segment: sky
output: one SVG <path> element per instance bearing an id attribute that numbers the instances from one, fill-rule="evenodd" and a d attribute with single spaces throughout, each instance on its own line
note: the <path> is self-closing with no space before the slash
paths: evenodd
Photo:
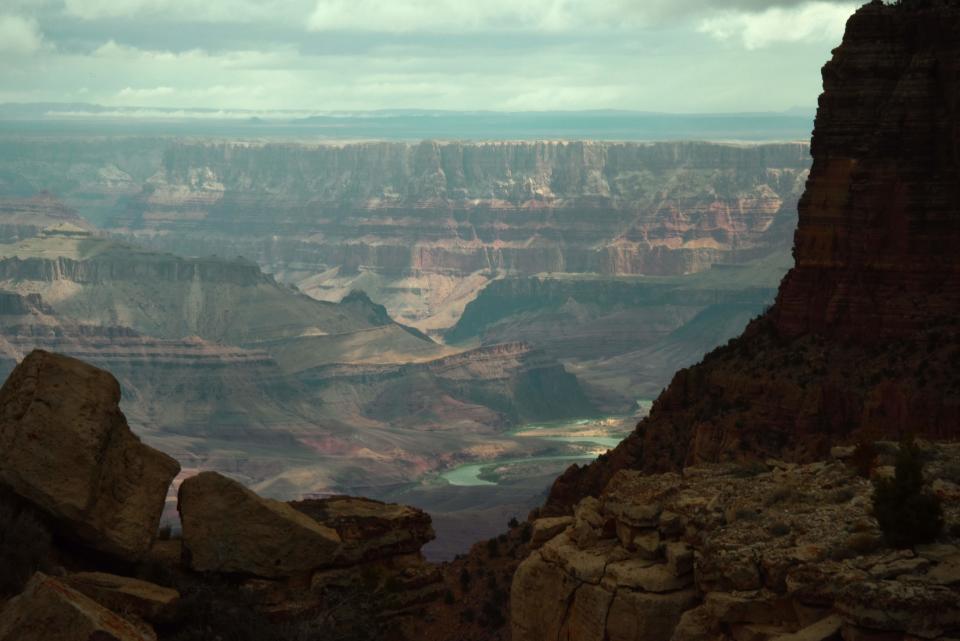
<path id="1" fill-rule="evenodd" d="M 335 110 L 422 109 L 522 111 L 609 109 L 691 113 L 778 111 L 799 108 L 813 111 L 821 86 L 820 69 L 842 37 L 845 21 L 860 3 L 829 0 L 299 0 L 1 0 L 0 5 L 0 102 L 83 102 L 122 107 L 142 107 L 330 111 Z"/>

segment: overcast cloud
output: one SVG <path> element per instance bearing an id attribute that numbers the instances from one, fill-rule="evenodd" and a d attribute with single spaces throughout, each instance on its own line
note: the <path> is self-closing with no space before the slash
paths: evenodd
<path id="1" fill-rule="evenodd" d="M 698 0 L 185 0 L 3 0 L 0 9 L 0 102 L 89 102 L 118 106 L 313 110 L 415 108 L 475 110 L 626 109 L 653 111 L 702 112 L 782 110 L 797 106 L 813 108 L 820 86 L 819 70 L 841 38 L 845 21 L 858 4 L 842 1 L 776 0 L 734 0 L 722 3 Z"/>

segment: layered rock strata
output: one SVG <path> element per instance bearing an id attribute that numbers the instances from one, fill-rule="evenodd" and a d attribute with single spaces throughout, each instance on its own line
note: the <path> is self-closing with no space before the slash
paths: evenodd
<path id="1" fill-rule="evenodd" d="M 796 205 L 809 165 L 808 146 L 800 143 L 756 145 L 693 143 L 510 142 L 466 144 L 425 141 L 419 144 L 373 143 L 321 146 L 235 143 L 179 143 L 172 145 L 139 196 L 111 219 L 110 229 L 165 249 L 194 254 L 245 255 L 317 298 L 337 301 L 352 288 L 364 288 L 403 322 L 429 330 L 451 327 L 468 301 L 497 273 L 680 274 L 699 271 L 717 263 L 741 262 L 787 248 Z"/>
<path id="2" fill-rule="evenodd" d="M 960 631 L 960 541 L 947 535 L 938 543 L 907 551 L 887 548 L 871 511 L 871 483 L 837 460 L 799 466 L 772 460 L 761 466 L 711 465 L 656 475 L 624 470 L 617 473 L 600 496 L 580 500 L 564 531 L 548 538 L 564 521 L 548 518 L 533 522 L 536 549 L 518 568 L 511 590 L 513 640 L 522 641 L 547 639 L 676 641 L 729 640 L 820 640 L 841 636 L 846 641 L 869 638 L 948 638 Z M 960 452 L 956 445 L 928 449 L 927 476 L 943 502 L 947 523 L 960 523 L 960 487 L 952 473 Z"/>

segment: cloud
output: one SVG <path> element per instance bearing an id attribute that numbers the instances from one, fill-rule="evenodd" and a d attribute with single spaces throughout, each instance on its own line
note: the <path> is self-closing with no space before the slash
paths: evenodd
<path id="1" fill-rule="evenodd" d="M 0 15 L 0 53 L 15 55 L 29 55 L 41 50 L 44 46 L 43 37 L 35 20 L 11 15 Z"/>
<path id="2" fill-rule="evenodd" d="M 460 0 L 317 0 L 316 5 L 306 24 L 312 31 L 356 31 L 393 33 L 416 32 L 451 32 L 458 33 L 479 31 L 560 32 L 634 29 L 667 21 L 689 21 L 691 16 L 718 16 L 724 19 L 738 18 L 758 13 L 762 15 L 770 11 L 792 11 L 805 4 L 807 0 L 730 0 L 720 12 L 713 0 L 604 0 L 487 0 L 483 3 Z M 818 5 L 834 6 L 850 4 L 848 0 L 822 0 Z"/>
<path id="3" fill-rule="evenodd" d="M 837 42 L 841 39 L 846 22 L 858 5 L 849 3 L 839 4 L 824 2 L 811 2 L 795 7 L 772 7 L 757 13 L 726 13 L 722 15 L 702 20 L 698 27 L 699 31 L 722 41 L 737 41 L 750 50 L 762 48 L 784 42 L 824 41 Z"/>
<path id="4" fill-rule="evenodd" d="M 89 21 L 108 19 L 135 19 L 147 17 L 167 22 L 203 22 L 240 23 L 267 22 L 283 24 L 292 21 L 300 21 L 310 12 L 312 0 L 64 0 L 64 9 L 67 15 Z"/>
<path id="5" fill-rule="evenodd" d="M 135 89 L 131 87 L 126 87 L 118 92 L 117 97 L 123 100 L 130 99 L 154 99 L 159 97 L 173 95 L 175 91 L 174 87 L 164 86 L 159 86 L 151 88 Z"/>

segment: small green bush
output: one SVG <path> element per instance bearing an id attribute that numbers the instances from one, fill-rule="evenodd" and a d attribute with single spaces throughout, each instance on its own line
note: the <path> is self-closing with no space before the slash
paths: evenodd
<path id="1" fill-rule="evenodd" d="M 924 488 L 923 473 L 923 464 L 920 451 L 910 438 L 901 443 L 896 459 L 894 478 L 877 479 L 874 484 L 873 511 L 887 543 L 894 547 L 902 548 L 933 541 L 944 527 L 943 513 L 939 498 Z"/>

